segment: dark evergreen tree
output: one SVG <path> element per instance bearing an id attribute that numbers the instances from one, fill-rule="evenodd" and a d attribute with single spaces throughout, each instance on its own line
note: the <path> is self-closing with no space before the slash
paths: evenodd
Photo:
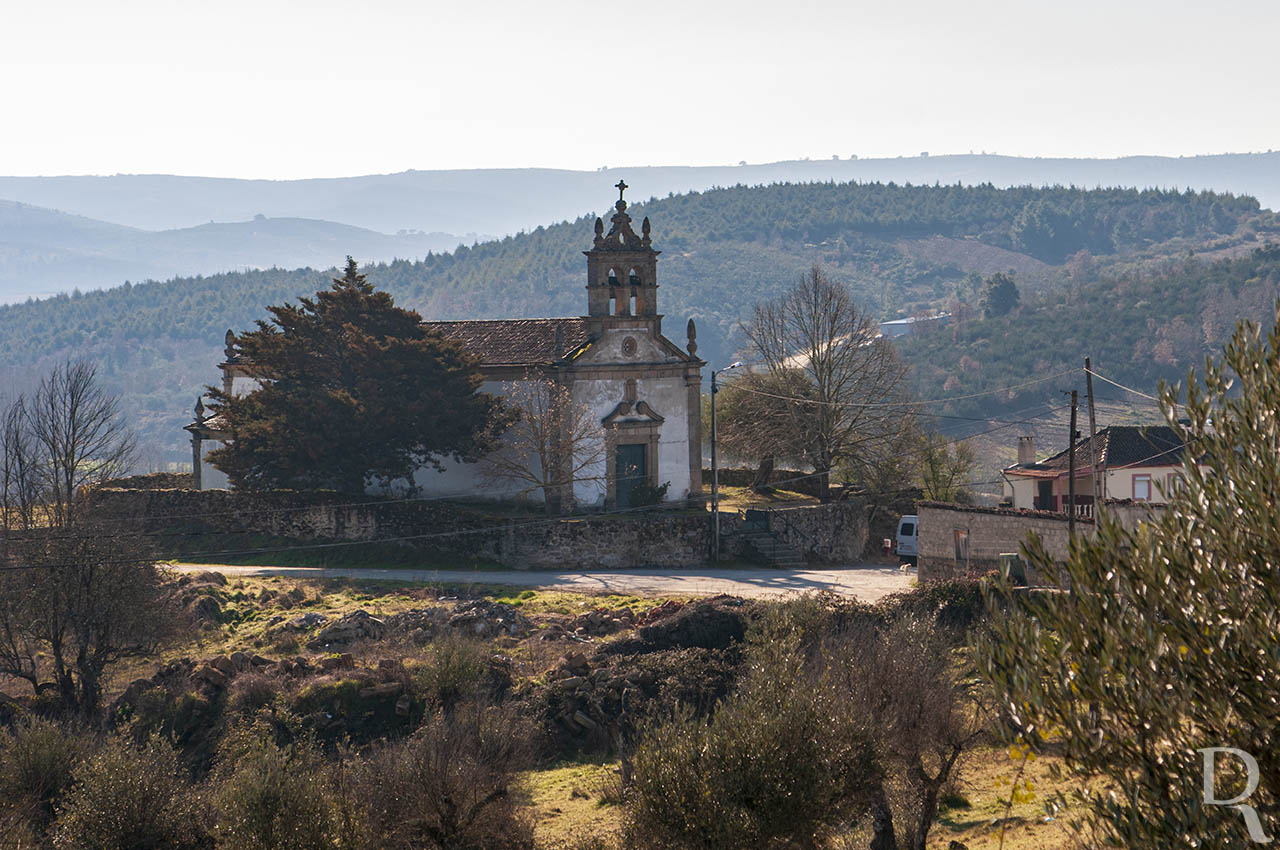
<path id="1" fill-rule="evenodd" d="M 986 279 L 983 287 L 980 304 L 985 319 L 1006 315 L 1019 305 L 1020 295 L 1012 273 L 997 273 Z"/>
<path id="2" fill-rule="evenodd" d="M 209 453 L 210 460 L 240 488 L 321 488 L 360 493 L 370 481 L 411 481 L 415 470 L 424 465 L 438 466 L 447 457 L 463 458 L 479 454 L 506 422 L 500 400 L 478 391 L 482 380 L 474 361 L 458 347 L 424 325 L 418 313 L 396 307 L 391 296 L 370 285 L 349 257 L 344 276 L 313 298 L 301 298 L 298 304 L 268 307 L 272 321 L 257 321 L 257 329 L 238 336 L 234 353 L 252 364 L 262 386 L 239 398 L 211 387 L 212 409 L 232 435 L 232 442 Z"/>

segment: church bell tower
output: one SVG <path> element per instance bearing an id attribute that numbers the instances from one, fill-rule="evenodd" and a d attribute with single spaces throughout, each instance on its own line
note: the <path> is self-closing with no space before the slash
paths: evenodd
<path id="1" fill-rule="evenodd" d="M 605 233 L 602 219 L 596 218 L 593 249 L 584 252 L 587 258 L 588 315 L 602 328 L 635 323 L 635 319 L 649 319 L 655 334 L 660 333 L 660 316 L 657 311 L 657 256 L 662 253 L 652 248 L 648 217 L 643 220 L 639 236 L 632 228 L 632 219 L 627 213 L 627 203 L 623 196 L 627 186 L 623 180 L 618 182 L 619 196 L 609 231 Z"/>

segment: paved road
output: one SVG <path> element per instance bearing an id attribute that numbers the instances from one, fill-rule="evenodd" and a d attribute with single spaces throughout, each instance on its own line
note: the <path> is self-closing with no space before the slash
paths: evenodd
<path id="1" fill-rule="evenodd" d="M 495 584 L 590 593 L 603 592 L 650 596 L 727 594 L 760 598 L 781 596 L 805 591 L 828 590 L 866 602 L 873 602 L 888 594 L 908 590 L 912 577 L 895 568 L 869 565 L 826 569 L 783 570 L 762 568 L 705 569 L 685 570 L 635 569 L 601 572 L 553 571 L 485 571 L 232 566 L 228 565 L 177 564 L 173 567 L 181 572 L 217 571 L 229 576 L 286 576 L 302 578 L 339 577 L 449 584 Z"/>

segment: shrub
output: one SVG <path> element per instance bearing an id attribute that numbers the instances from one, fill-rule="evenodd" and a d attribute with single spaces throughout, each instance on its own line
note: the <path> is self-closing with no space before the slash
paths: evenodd
<path id="1" fill-rule="evenodd" d="M 696 848 L 703 850 L 754 848 L 813 847 L 824 832 L 845 822 L 854 813 L 870 771 L 869 752 L 844 720 L 845 712 L 799 672 L 803 666 L 798 647 L 793 642 L 781 648 L 779 642 L 760 650 L 741 686 L 723 702 L 709 721 L 699 720 L 685 709 L 648 732 L 633 759 L 634 783 L 627 829 L 628 843 L 638 848 Z"/>
<path id="2" fill-rule="evenodd" d="M 202 831 L 203 812 L 198 795 L 181 772 L 175 750 L 154 737 L 141 749 L 135 748 L 127 739 L 114 737 L 74 771 L 74 784 L 59 809 L 54 831 L 54 846 L 60 850 L 148 850 L 155 847 L 176 850 L 207 847 L 207 835 Z"/>
<path id="3" fill-rule="evenodd" d="M 275 701 L 280 691 L 279 683 L 259 673 L 248 673 L 239 676 L 232 682 L 229 693 L 228 702 L 231 711 L 241 714 L 251 714 Z"/>
<path id="4" fill-rule="evenodd" d="M 450 714 L 437 712 L 412 736 L 401 743 L 384 747 L 366 763 L 357 767 L 353 793 L 363 811 L 365 848 L 382 850 L 532 850 L 532 827 L 510 795 L 519 772 L 529 764 L 531 729 L 511 708 L 485 708 L 465 703 Z"/>
<path id="5" fill-rule="evenodd" d="M 258 725 L 233 734 L 224 742 L 214 774 L 216 789 L 213 795 L 218 845 L 233 850 L 319 850 L 333 847 L 333 811 L 328 798 L 322 763 L 318 755 L 305 745 L 297 744 L 281 749 L 273 742 L 270 729 Z"/>
<path id="6" fill-rule="evenodd" d="M 488 655 L 483 645 L 452 633 L 446 633 L 438 637 L 429 645 L 424 661 L 411 670 L 412 684 L 415 692 L 432 705 L 450 711 L 462 701 L 474 698 L 483 691 L 488 670 Z"/>
<path id="7" fill-rule="evenodd" d="M 18 724 L 11 734 L 0 738 L 0 807 L 28 823 L 34 833 L 44 833 L 52 819 L 55 804 L 71 785 L 73 772 L 92 747 L 91 739 L 73 728 L 38 718 L 31 718 Z"/>
<path id="8" fill-rule="evenodd" d="M 889 595 L 880 601 L 876 607 L 882 610 L 886 619 L 894 620 L 904 617 L 933 619 L 942 628 L 962 635 L 982 619 L 987 612 L 987 601 L 984 597 L 984 583 L 982 579 L 963 578 L 926 583 L 906 592 Z"/>

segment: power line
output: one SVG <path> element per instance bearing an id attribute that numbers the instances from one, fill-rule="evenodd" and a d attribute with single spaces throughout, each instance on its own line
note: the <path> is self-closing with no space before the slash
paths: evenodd
<path id="1" fill-rule="evenodd" d="M 1124 385 L 1107 377 L 1102 375 L 1096 371 L 1088 369 L 1087 372 L 1093 376 L 1105 382 L 1131 393 L 1153 401 L 1160 404 L 1160 399 L 1140 391 Z"/>
<path id="2" fill-rule="evenodd" d="M 1013 385 L 975 393 L 947 398 L 898 402 L 850 402 L 817 400 L 771 393 L 742 386 L 739 380 L 730 385 L 734 390 L 796 403 L 826 406 L 878 408 L 912 407 L 933 404 L 947 404 L 952 402 L 1012 391 L 1059 378 L 1083 370 L 1077 367 L 1062 372 Z"/>

